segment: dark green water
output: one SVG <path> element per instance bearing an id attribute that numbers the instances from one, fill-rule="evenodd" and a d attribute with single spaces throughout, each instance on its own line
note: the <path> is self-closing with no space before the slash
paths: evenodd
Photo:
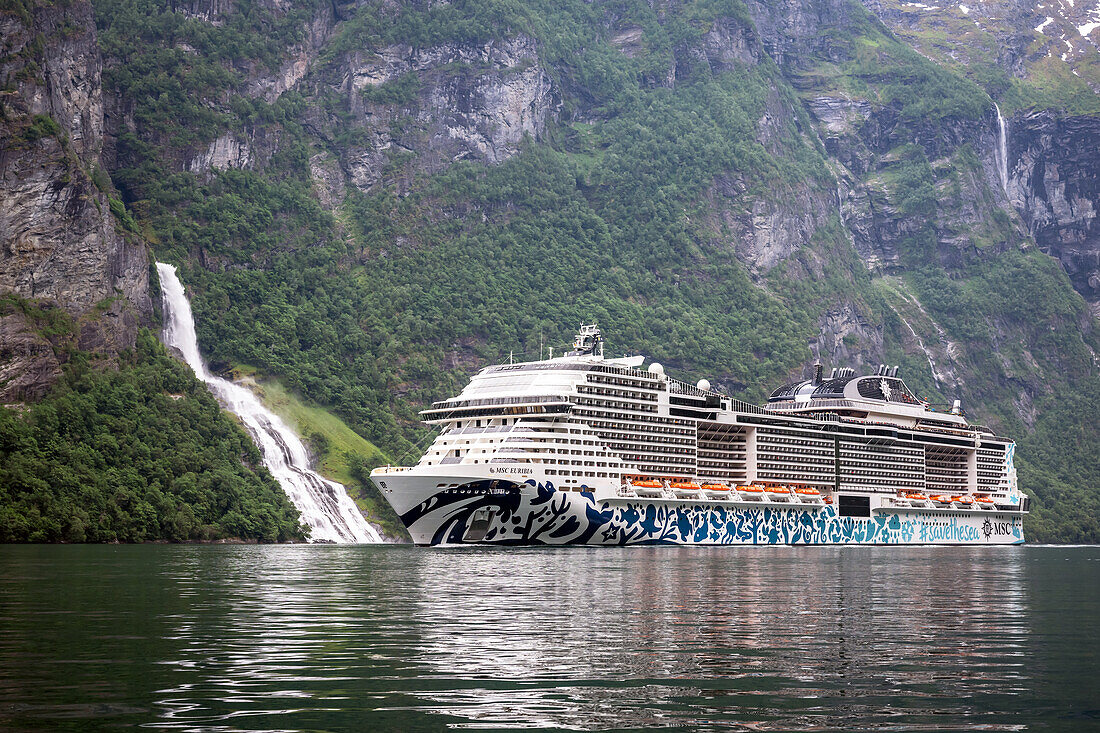
<path id="1" fill-rule="evenodd" d="M 525 550 L 307 546 L 267 547 L 160 546 L 0 547 L 0 730 L 87 730 L 138 727 L 190 730 L 339 730 L 554 729 L 587 730 L 674 728 L 693 730 L 1080 730 L 1100 727 L 1100 548 L 672 548 Z"/>

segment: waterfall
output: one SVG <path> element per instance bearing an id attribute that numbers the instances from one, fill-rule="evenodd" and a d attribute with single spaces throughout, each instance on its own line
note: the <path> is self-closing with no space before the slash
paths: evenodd
<path id="1" fill-rule="evenodd" d="M 382 543 L 379 532 L 365 520 L 342 485 L 325 479 L 310 469 L 308 452 L 299 438 L 280 418 L 263 406 L 257 396 L 247 388 L 211 374 L 205 367 L 198 347 L 192 311 L 174 266 L 157 262 L 156 266 L 162 289 L 165 319 L 164 342 L 178 349 L 197 377 L 204 382 L 223 405 L 241 419 L 262 453 L 263 462 L 301 513 L 302 521 L 312 528 L 311 540 L 341 543 Z"/>
<path id="2" fill-rule="evenodd" d="M 924 343 L 908 320 L 903 317 L 899 311 L 895 308 L 895 312 L 917 342 L 920 349 L 923 351 L 930 366 L 931 375 L 934 381 L 936 388 L 939 390 L 943 376 L 937 371 L 937 367 L 931 351 Z"/>
<path id="3" fill-rule="evenodd" d="M 996 157 L 1001 186 L 1004 193 L 1008 197 L 1008 167 L 1007 146 L 1006 123 L 996 102 L 994 104 L 996 112 L 998 124 L 998 144 Z"/>

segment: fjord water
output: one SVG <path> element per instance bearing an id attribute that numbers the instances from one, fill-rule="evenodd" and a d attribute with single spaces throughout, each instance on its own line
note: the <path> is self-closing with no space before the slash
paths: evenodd
<path id="1" fill-rule="evenodd" d="M 198 378 L 206 384 L 225 408 L 238 416 L 260 449 L 264 464 L 279 483 L 301 514 L 301 521 L 311 528 L 311 540 L 340 543 L 366 543 L 383 541 L 378 531 L 365 520 L 342 485 L 324 478 L 311 469 L 308 451 L 293 430 L 261 403 L 258 397 L 245 387 L 213 375 L 207 370 L 200 354 L 191 307 L 174 266 L 158 262 L 156 266 L 162 290 L 165 319 L 164 340 L 167 345 L 177 348 Z"/>
<path id="2" fill-rule="evenodd" d="M 1100 548 L 753 548 L 431 549 L 396 546 L 38 546 L 0 547 L 0 730 L 102 729 L 431 731 L 449 729 L 619 730 L 677 728 L 696 730 L 1073 730 L 1100 724 Z"/>

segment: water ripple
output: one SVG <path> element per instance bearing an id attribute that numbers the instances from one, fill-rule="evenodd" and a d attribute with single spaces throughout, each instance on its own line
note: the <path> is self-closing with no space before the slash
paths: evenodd
<path id="1" fill-rule="evenodd" d="M 843 730 L 1020 730 L 1096 721 L 1099 625 L 1091 613 L 1100 601 L 1100 548 L 661 548 L 545 550 L 423 549 L 391 547 L 183 547 L 3 549 L 0 572 L 0 729 L 47 730 L 78 719 L 100 728 L 140 726 L 173 730 L 468 729 L 624 730 L 682 728 L 704 731 Z"/>

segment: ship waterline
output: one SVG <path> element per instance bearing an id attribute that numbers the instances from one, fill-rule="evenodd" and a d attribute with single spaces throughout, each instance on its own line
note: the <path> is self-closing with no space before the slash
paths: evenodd
<path id="1" fill-rule="evenodd" d="M 967 422 L 959 408 L 940 413 L 915 396 L 893 370 L 881 365 L 875 375 L 856 376 L 854 370 L 835 370 L 826 378 L 819 364 L 812 379 L 779 387 L 764 408 L 716 393 L 705 380 L 693 386 L 667 376 L 657 363 L 642 370 L 643 358 L 604 359 L 600 330 L 588 325 L 578 334 L 573 350 L 560 358 L 487 367 L 457 397 L 432 404 L 421 416 L 442 431 L 416 466 L 376 468 L 371 477 L 418 544 L 563 544 L 610 545 L 649 544 L 1021 544 L 1028 499 L 1016 487 L 1013 441 Z"/>

